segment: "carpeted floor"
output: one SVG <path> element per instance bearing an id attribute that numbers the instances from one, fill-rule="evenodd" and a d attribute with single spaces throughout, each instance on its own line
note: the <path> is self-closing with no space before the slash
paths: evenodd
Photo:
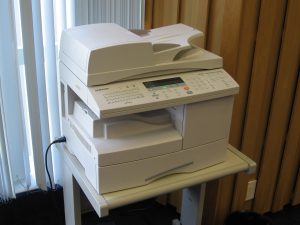
<path id="1" fill-rule="evenodd" d="M 54 192 L 35 191 L 21 195 L 17 199 L 5 204 L 0 204 L 0 225 L 64 225 L 63 195 L 62 188 L 60 188 Z M 110 216 L 99 219 L 97 215 L 93 212 L 87 213 L 82 215 L 82 224 L 85 225 L 172 225 L 172 220 L 179 217 L 174 207 L 162 205 L 152 200 L 148 200 L 139 203 L 116 209 L 110 211 Z M 300 225 L 300 205 L 295 206 L 287 206 L 281 211 L 277 213 L 268 213 L 264 215 L 271 220 L 274 225 Z"/>
<path id="2" fill-rule="evenodd" d="M 92 212 L 83 214 L 82 219 L 82 225 L 172 225 L 172 220 L 180 217 L 178 213 L 177 214 L 175 208 L 169 205 L 165 206 L 158 203 L 152 199 L 135 204 L 113 210 L 110 211 L 110 216 L 99 219 L 96 213 Z"/>
<path id="3" fill-rule="evenodd" d="M 29 192 L 19 195 L 16 199 L 4 204 L 0 204 L 0 224 L 3 225 L 64 225 L 64 215 L 63 196 L 63 192 L 61 187 L 56 191 L 50 192 L 46 192 L 39 190 Z"/>
<path id="4" fill-rule="evenodd" d="M 143 207 L 137 205 L 135 210 L 130 209 L 125 207 L 120 210 L 112 211 L 109 217 L 100 219 L 98 217 L 95 212 L 88 213 L 83 215 L 83 225 L 124 225 L 122 224 L 131 225 L 171 225 L 174 218 L 180 218 L 176 211 L 172 206 L 163 206 L 157 203 L 155 203 L 147 207 L 138 209 L 138 207 Z M 295 206 L 286 206 L 285 209 L 277 213 L 268 213 L 263 216 L 267 218 L 271 221 L 272 225 L 300 225 L 300 205 Z M 238 225 L 246 225 L 242 223 Z M 250 224 L 253 225 L 258 225 L 258 224 Z"/>
<path id="5" fill-rule="evenodd" d="M 286 206 L 282 211 L 275 213 L 267 213 L 265 216 L 269 217 L 273 223 L 273 225 L 300 225 L 300 205 L 295 205 L 297 206 Z"/>

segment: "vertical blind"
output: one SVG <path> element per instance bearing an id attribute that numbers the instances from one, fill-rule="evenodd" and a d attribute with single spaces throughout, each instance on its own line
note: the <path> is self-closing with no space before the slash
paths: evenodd
<path id="1" fill-rule="evenodd" d="M 240 86 L 240 93 L 235 97 L 229 142 L 258 163 L 257 173 L 253 175 L 240 174 L 236 177 L 230 176 L 208 183 L 203 224 L 216 225 L 222 224 L 230 212 L 238 210 L 250 210 L 262 213 L 270 211 L 276 212 L 283 209 L 286 204 L 300 204 L 300 115 L 300 16 L 299 12 L 300 0 L 229 0 L 172 0 L 148 0 L 146 6 L 146 13 L 147 28 L 157 27 L 180 22 L 185 23 L 204 31 L 206 38 L 202 46 L 207 49 L 223 57 L 224 69 L 231 74 Z M 257 183 L 254 199 L 245 201 L 246 197 L 248 182 L 256 179 Z M 173 200 L 173 194 L 167 198 Z"/>
<path id="2" fill-rule="evenodd" d="M 0 194 L 2 200 L 6 200 L 15 196 L 14 189 L 14 183 L 16 184 L 21 180 L 26 180 L 26 175 L 25 171 L 27 171 L 22 157 L 13 157 L 20 155 L 27 151 L 26 146 L 26 141 L 24 138 L 24 123 L 22 114 L 23 110 L 20 93 L 19 78 L 19 69 L 17 55 L 17 42 L 14 27 L 15 27 L 13 2 L 9 0 L 2 0 L 0 8 L 0 59 L 1 101 L 1 141 L 0 157 L 1 173 L 0 180 L 1 185 Z M 13 170 L 11 165 L 15 165 Z"/>
<path id="3" fill-rule="evenodd" d="M 47 189 L 48 183 L 45 174 L 44 152 L 49 143 L 61 135 L 59 111 L 58 74 L 57 66 L 59 49 L 58 45 L 62 30 L 74 26 L 91 23 L 102 22 L 115 22 L 127 28 L 134 29 L 143 29 L 144 9 L 144 0 L 91 0 L 87 1 L 81 0 L 57 0 L 53 1 L 43 0 L 2 0 L 0 4 L 0 98 L 1 109 L 0 118 L 0 199 L 5 200 L 15 197 L 15 193 L 35 188 Z M 48 159 L 49 170 L 54 183 L 61 183 L 60 160 L 55 147 Z"/>
<path id="4" fill-rule="evenodd" d="M 14 194 L 13 185 L 11 182 L 11 171 L 10 169 L 8 156 L 6 150 L 5 152 L 6 146 L 6 141 L 3 128 L 4 126 L 3 122 L 4 120 L 3 116 L 2 99 L 1 92 L 0 95 L 0 163 L 1 161 L 0 168 L 0 191 L 1 189 L 0 193 L 0 202 L 5 201 L 9 198 L 14 197 Z M 1 82 L 0 85 L 1 87 Z"/>

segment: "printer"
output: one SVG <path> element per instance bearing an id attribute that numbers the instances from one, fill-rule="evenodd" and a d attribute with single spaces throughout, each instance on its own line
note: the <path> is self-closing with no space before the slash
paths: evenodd
<path id="1" fill-rule="evenodd" d="M 238 93 L 239 86 L 222 68 L 222 58 L 193 44 L 194 39 L 203 37 L 202 32 L 183 24 L 177 24 L 145 31 L 130 31 L 115 24 L 106 23 L 80 26 L 65 30 L 62 34 L 60 48 L 60 89 L 62 130 L 67 140 L 65 147 L 75 156 L 82 166 L 89 181 L 99 194 L 140 186 L 175 173 L 188 173 L 223 162 L 225 159 L 231 120 L 234 95 Z"/>

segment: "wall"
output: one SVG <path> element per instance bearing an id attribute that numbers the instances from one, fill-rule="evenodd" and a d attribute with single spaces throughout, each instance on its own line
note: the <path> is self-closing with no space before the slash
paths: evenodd
<path id="1" fill-rule="evenodd" d="M 204 224 L 222 224 L 227 215 L 232 211 L 239 210 L 253 210 L 260 213 L 271 211 L 275 212 L 282 209 L 287 204 L 300 204 L 300 175 L 299 171 L 300 159 L 300 91 L 299 65 L 300 55 L 300 1 L 296 0 L 167 0 L 146 0 L 146 18 L 145 25 L 148 29 L 176 23 L 184 23 L 199 29 L 205 33 L 205 38 L 198 43 L 201 47 L 205 48 L 222 56 L 224 60 L 224 67 L 240 85 L 240 93 L 235 99 L 230 138 L 230 143 L 257 162 L 258 166 L 257 173 L 253 175 L 240 174 L 236 176 L 231 176 L 208 183 L 204 219 Z M 257 180 L 257 186 L 254 200 L 245 201 L 248 181 Z M 167 197 L 170 201 L 180 204 L 179 193 Z"/>

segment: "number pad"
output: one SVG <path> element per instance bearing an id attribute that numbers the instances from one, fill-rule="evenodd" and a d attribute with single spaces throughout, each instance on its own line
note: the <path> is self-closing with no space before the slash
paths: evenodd
<path id="1" fill-rule="evenodd" d="M 108 105 L 109 104 L 120 103 L 134 100 L 135 99 L 139 99 L 144 97 L 144 95 L 140 92 L 138 88 L 132 88 L 134 89 L 119 90 L 112 93 L 107 93 L 103 95 L 104 98 Z"/>

